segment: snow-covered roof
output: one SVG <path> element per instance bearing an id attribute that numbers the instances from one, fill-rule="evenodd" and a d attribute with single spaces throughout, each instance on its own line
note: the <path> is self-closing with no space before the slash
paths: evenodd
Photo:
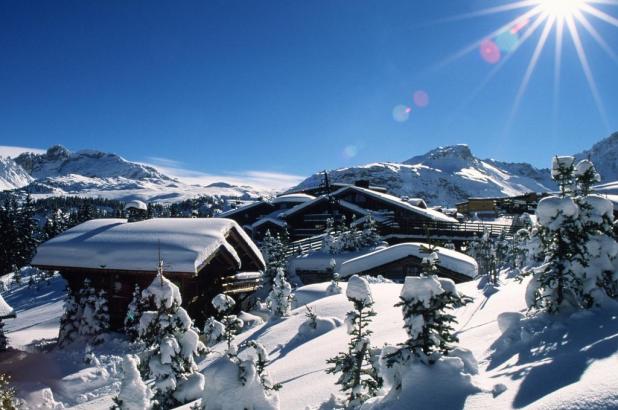
<path id="1" fill-rule="evenodd" d="M 323 195 L 315 199 L 302 203 L 290 209 L 279 214 L 280 217 L 286 218 L 314 204 L 328 199 L 328 195 Z M 337 200 L 336 202 L 341 206 L 359 214 L 364 215 L 370 215 L 371 211 L 361 207 L 357 205 L 344 200 Z"/>
<path id="2" fill-rule="evenodd" d="M 124 207 L 124 210 L 133 209 L 137 209 L 146 211 L 147 210 L 147 206 L 144 202 L 137 200 L 131 200 L 133 201 L 129 201 Z"/>
<path id="3" fill-rule="evenodd" d="M 377 199 L 391 204 L 426 217 L 435 221 L 448 222 L 458 223 L 457 219 L 448 216 L 440 212 L 434 210 L 421 208 L 413 205 L 407 202 L 402 199 L 392 195 L 375 191 L 357 186 L 347 186 L 333 193 L 333 196 L 337 196 L 346 191 L 353 190 L 360 192 Z"/>
<path id="4" fill-rule="evenodd" d="M 36 266 L 131 270 L 151 272 L 155 271 L 157 266 L 159 250 L 168 272 L 197 273 L 210 259 L 220 247 L 226 249 L 236 260 L 239 268 L 242 263 L 236 251 L 226 238 L 233 229 L 246 243 L 259 260 L 264 263 L 260 251 L 235 221 L 221 218 L 157 218 L 129 223 L 124 219 L 97 219 L 85 222 L 40 245 L 32 262 Z"/>
<path id="5" fill-rule="evenodd" d="M 264 224 L 268 223 L 272 223 L 281 227 L 284 228 L 287 226 L 287 223 L 281 219 L 269 217 L 265 217 L 260 219 L 251 225 L 250 226 L 251 229 L 254 229 Z"/>
<path id="6" fill-rule="evenodd" d="M 414 256 L 422 259 L 428 255 L 424 250 L 428 245 L 420 243 L 403 243 L 395 245 L 380 249 L 374 251 L 343 262 L 339 271 L 340 275 L 344 277 L 364 272 L 372 269 L 404 258 L 408 256 Z M 478 266 L 476 261 L 471 257 L 456 251 L 436 246 L 435 251 L 439 255 L 438 265 L 444 268 L 472 278 L 476 276 L 478 272 Z"/>
<path id="7" fill-rule="evenodd" d="M 15 314 L 13 309 L 4 299 L 0 294 L 0 318 L 10 317 L 15 315 L 13 314 Z"/>
<path id="8" fill-rule="evenodd" d="M 282 203 L 303 203 L 315 199 L 315 197 L 311 195 L 302 193 L 297 193 L 293 194 L 288 194 L 279 196 L 272 199 L 271 203 L 275 204 Z"/>
<path id="9" fill-rule="evenodd" d="M 256 201 L 243 206 L 226 211 L 219 214 L 218 216 L 222 218 L 225 218 L 232 215 L 243 212 L 258 206 L 266 204 L 270 205 L 270 203 L 263 201 Z"/>

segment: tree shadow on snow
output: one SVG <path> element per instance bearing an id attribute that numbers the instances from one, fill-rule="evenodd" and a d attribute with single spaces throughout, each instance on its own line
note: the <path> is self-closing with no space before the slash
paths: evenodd
<path id="1" fill-rule="evenodd" d="M 609 312 L 597 311 L 595 312 L 581 312 L 574 317 L 541 315 L 523 321 L 523 326 L 515 326 L 506 330 L 503 334 L 492 346 L 493 351 L 487 370 L 495 369 L 516 355 L 518 355 L 517 361 L 505 367 L 500 374 L 508 376 L 514 380 L 523 378 L 513 402 L 515 408 L 524 407 L 559 389 L 579 381 L 590 364 L 597 360 L 609 357 L 618 351 L 618 320 L 615 314 Z"/>

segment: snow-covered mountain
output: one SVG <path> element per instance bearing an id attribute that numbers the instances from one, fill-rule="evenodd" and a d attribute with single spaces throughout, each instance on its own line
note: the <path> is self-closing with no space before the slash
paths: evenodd
<path id="1" fill-rule="evenodd" d="M 10 190 L 20 188 L 27 185 L 33 181 L 33 178 L 11 158 L 7 157 L 0 157 L 0 191 L 5 190 Z"/>
<path id="2" fill-rule="evenodd" d="M 602 178 L 602 183 L 605 183 L 613 181 L 618 181 L 618 132 L 616 132 L 593 145 L 591 149 L 575 155 L 577 160 L 586 158 L 590 158 L 595 165 Z"/>
<path id="3" fill-rule="evenodd" d="M 400 196 L 421 197 L 431 204 L 451 206 L 470 197 L 512 196 L 532 191 L 548 191 L 556 189 L 548 170 L 539 170 L 528 164 L 509 163 L 490 160 L 482 160 L 474 156 L 467 145 L 455 145 L 434 149 L 423 155 L 413 157 L 403 163 L 381 162 L 335 170 L 329 173 L 330 182 L 353 183 L 358 180 L 368 180 L 371 184 L 386 187 L 391 192 Z M 292 190 L 319 185 L 322 181 L 322 174 L 314 174 Z"/>
<path id="4" fill-rule="evenodd" d="M 57 145 L 51 147 L 43 154 L 26 152 L 13 159 L 2 159 L 0 166 L 0 190 L 22 188 L 37 196 L 50 196 L 71 195 L 123 200 L 137 199 L 152 202 L 174 202 L 203 195 L 230 198 L 252 199 L 262 196 L 266 193 L 250 187 L 220 183 L 207 186 L 187 184 L 166 175 L 151 166 L 128 161 L 115 154 L 92 150 L 84 150 L 72 152 L 61 146 Z"/>

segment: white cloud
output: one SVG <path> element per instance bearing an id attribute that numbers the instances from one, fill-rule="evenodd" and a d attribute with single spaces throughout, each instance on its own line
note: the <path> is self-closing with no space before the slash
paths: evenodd
<path id="1" fill-rule="evenodd" d="M 289 188 L 301 182 L 305 177 L 297 175 L 276 172 L 252 170 L 226 172 L 219 174 L 215 174 L 192 170 L 183 167 L 183 162 L 170 159 L 158 157 L 149 157 L 147 165 L 154 167 L 164 174 L 177 179 L 187 184 L 206 185 L 217 182 L 225 182 L 234 185 L 243 186 L 250 186 L 257 189 L 268 190 L 281 190 Z"/>
<path id="2" fill-rule="evenodd" d="M 31 152 L 40 154 L 46 152 L 46 150 L 37 148 L 31 148 L 15 146 L 4 146 L 0 145 L 0 156 L 14 158 L 21 154 L 25 152 Z"/>

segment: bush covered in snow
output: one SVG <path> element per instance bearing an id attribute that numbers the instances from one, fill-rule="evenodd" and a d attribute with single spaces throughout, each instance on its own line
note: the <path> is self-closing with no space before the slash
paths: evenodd
<path id="1" fill-rule="evenodd" d="M 151 284 L 141 293 L 144 301 L 149 304 L 150 309 L 143 312 L 139 325 L 139 334 L 146 347 L 144 354 L 146 366 L 142 369 L 144 377 L 153 378 L 155 391 L 154 400 L 161 406 L 165 408 L 197 398 L 187 396 L 184 384 L 195 385 L 193 375 L 197 369 L 195 361 L 196 357 L 205 351 L 205 346 L 199 341 L 199 337 L 187 312 L 180 306 L 182 302 L 180 292 L 177 286 L 163 276 L 162 264 L 160 264 L 159 272 Z"/>
<path id="2" fill-rule="evenodd" d="M 134 356 L 126 355 L 122 365 L 124 376 L 120 387 L 120 391 L 118 395 L 114 400 L 116 406 L 113 408 L 124 410 L 148 410 L 152 408 L 152 393 L 148 387 L 141 378 L 138 368 L 140 363 L 138 358 Z"/>
<path id="3" fill-rule="evenodd" d="M 4 410 L 16 410 L 15 389 L 9 386 L 10 376 L 0 372 L 0 408 Z"/>
<path id="4" fill-rule="evenodd" d="M 86 278 L 83 286 L 79 293 L 79 335 L 96 346 L 104 341 L 104 334 L 109 328 L 109 315 L 106 294 L 102 289 L 97 293 L 91 284 L 90 280 Z"/>
<path id="5" fill-rule="evenodd" d="M 322 251 L 328 253 L 335 255 L 347 251 L 356 251 L 362 249 L 369 249 L 374 248 L 383 242 L 383 238 L 379 235 L 376 222 L 370 214 L 364 222 L 361 231 L 357 227 L 358 224 L 353 221 L 347 226 L 345 217 L 341 220 L 339 225 L 335 226 L 333 219 L 329 218 L 327 221 L 326 233 L 322 241 Z"/>
<path id="6" fill-rule="evenodd" d="M 371 348 L 369 336 L 373 333 L 368 329 L 369 322 L 376 314 L 372 307 L 374 302 L 371 293 L 368 282 L 355 274 L 348 281 L 346 296 L 354 304 L 354 310 L 347 313 L 345 322 L 348 332 L 351 336 L 347 352 L 341 353 L 326 362 L 333 366 L 327 369 L 327 373 L 340 374 L 336 383 L 341 386 L 341 390 L 347 394 L 347 403 L 349 407 L 357 407 L 369 398 L 375 395 L 383 383 L 377 369 L 378 349 Z"/>
<path id="7" fill-rule="evenodd" d="M 229 347 L 226 354 L 209 365 L 204 371 L 205 383 L 205 388 L 203 389 L 202 404 L 204 410 L 230 410 L 237 409 L 260 410 L 279 410 L 279 400 L 276 391 L 280 389 L 280 385 L 274 384 L 266 368 L 269 363 L 268 353 L 263 345 L 258 342 L 251 340 L 240 346 L 240 354 L 235 347 Z"/>
<path id="8" fill-rule="evenodd" d="M 263 275 L 262 289 L 260 291 L 262 297 L 271 291 L 275 277 L 280 269 L 285 269 L 287 262 L 286 251 L 287 249 L 288 239 L 287 232 L 282 235 L 273 236 L 268 229 L 260 245 L 260 250 L 263 256 L 266 266 Z"/>
<path id="9" fill-rule="evenodd" d="M 232 298 L 224 294 L 219 294 L 213 298 L 212 303 L 213 307 L 217 310 L 220 321 L 210 317 L 206 322 L 204 330 L 208 346 L 210 347 L 221 341 L 225 340 L 227 344 L 227 351 L 230 352 L 234 350 L 232 343 L 234 338 L 241 330 L 244 322 L 232 313 L 236 303 Z"/>

